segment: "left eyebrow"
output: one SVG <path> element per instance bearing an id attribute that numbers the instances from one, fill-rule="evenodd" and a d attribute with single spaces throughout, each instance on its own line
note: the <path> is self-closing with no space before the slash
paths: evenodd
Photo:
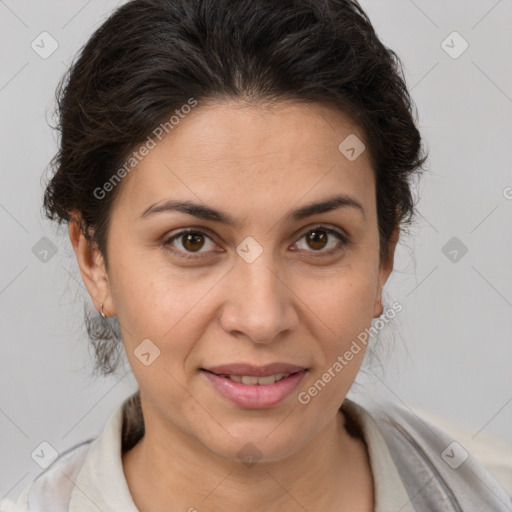
<path id="1" fill-rule="evenodd" d="M 194 216 L 203 220 L 217 222 L 231 227 L 235 227 L 239 225 L 228 213 L 203 205 L 194 203 L 189 201 L 176 201 L 170 200 L 160 204 L 156 203 L 146 208 L 140 216 L 140 218 L 145 218 L 152 215 L 163 212 L 176 211 Z M 338 195 L 322 201 L 310 203 L 290 212 L 285 216 L 285 220 L 289 222 L 297 222 L 313 215 L 327 212 L 342 208 L 350 208 L 359 211 L 365 219 L 366 217 L 365 210 L 360 202 L 352 196 L 346 195 Z"/>
<path id="2" fill-rule="evenodd" d="M 364 218 L 366 218 L 366 214 L 364 208 L 360 202 L 352 196 L 346 195 L 338 195 L 320 202 L 313 202 L 290 212 L 285 218 L 289 221 L 298 221 L 313 215 L 327 212 L 341 208 L 351 208 L 359 211 Z"/>

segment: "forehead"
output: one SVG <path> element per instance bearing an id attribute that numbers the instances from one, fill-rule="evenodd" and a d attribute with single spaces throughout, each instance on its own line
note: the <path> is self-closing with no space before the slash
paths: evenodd
<path id="1" fill-rule="evenodd" d="M 270 108 L 231 101 L 199 105 L 188 114 L 183 116 L 161 140 L 155 140 L 155 145 L 124 180 L 117 207 L 132 218 L 141 214 L 151 204 L 171 199 L 199 202 L 223 210 L 230 209 L 242 216 L 267 213 L 275 203 L 293 205 L 332 195 L 337 192 L 357 197 L 367 210 L 374 208 L 374 175 L 366 149 L 355 159 L 349 159 L 344 151 L 346 139 L 359 150 L 368 144 L 360 128 L 339 112 L 319 104 L 281 103 Z"/>

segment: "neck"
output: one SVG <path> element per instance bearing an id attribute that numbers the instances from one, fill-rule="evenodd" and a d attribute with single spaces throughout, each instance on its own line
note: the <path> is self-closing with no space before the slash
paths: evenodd
<path id="1" fill-rule="evenodd" d="M 350 436 L 345 428 L 345 416 L 340 410 L 333 419 L 313 438 L 299 450 L 288 457 L 277 461 L 248 464 L 221 458 L 196 441 L 178 431 L 169 432 L 168 427 L 160 424 L 150 415 L 145 415 L 145 434 L 133 448 L 123 454 L 123 467 L 131 494 L 137 507 L 146 512 L 159 512 L 217 510 L 227 512 L 250 509 L 255 512 L 274 510 L 331 510 L 334 503 L 339 504 L 336 510 L 373 510 L 373 484 L 366 449 L 363 441 Z"/>

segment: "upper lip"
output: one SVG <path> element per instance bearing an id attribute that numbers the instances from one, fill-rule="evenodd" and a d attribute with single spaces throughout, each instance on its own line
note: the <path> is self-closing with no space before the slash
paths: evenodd
<path id="1" fill-rule="evenodd" d="M 291 374 L 307 369 L 306 367 L 280 362 L 273 363 L 261 366 L 257 366 L 246 363 L 235 363 L 201 368 L 204 370 L 217 374 L 243 376 L 249 376 L 264 377 L 280 373 Z"/>

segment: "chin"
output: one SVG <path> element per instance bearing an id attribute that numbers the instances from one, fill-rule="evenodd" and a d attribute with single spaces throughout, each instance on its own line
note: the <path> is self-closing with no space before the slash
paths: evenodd
<path id="1" fill-rule="evenodd" d="M 268 463 L 286 459 L 300 449 L 308 437 L 305 432 L 290 435 L 293 431 L 288 424 L 286 429 L 278 428 L 279 422 L 273 422 L 272 426 L 268 425 L 259 429 L 252 418 L 250 425 L 240 425 L 227 427 L 225 432 L 222 428 L 216 437 L 209 436 L 205 439 L 199 439 L 205 447 L 216 455 L 231 462 L 240 462 L 247 467 L 251 467 L 258 463 Z"/>

